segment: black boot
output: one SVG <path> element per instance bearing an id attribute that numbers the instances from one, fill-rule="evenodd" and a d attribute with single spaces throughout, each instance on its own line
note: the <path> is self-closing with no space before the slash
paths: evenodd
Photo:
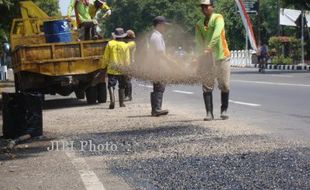
<path id="1" fill-rule="evenodd" d="M 228 114 L 227 116 L 227 111 L 229 103 L 229 92 L 221 92 L 221 104 L 222 102 L 221 111 L 221 118 L 224 120 L 230 119 L 229 118 Z"/>
<path id="2" fill-rule="evenodd" d="M 114 109 L 115 107 L 115 97 L 114 88 L 109 87 L 111 88 L 107 89 L 109 90 L 110 100 L 109 110 L 110 109 Z"/>
<path id="3" fill-rule="evenodd" d="M 119 89 L 119 101 L 120 107 L 126 107 L 124 103 L 125 91 L 125 89 Z"/>
<path id="4" fill-rule="evenodd" d="M 152 112 L 152 116 L 159 116 L 166 115 L 170 112 L 167 110 L 162 110 L 161 107 L 163 99 L 163 93 L 157 93 L 159 92 L 153 93 L 155 92 L 151 93 L 151 98 Z"/>
<path id="5" fill-rule="evenodd" d="M 132 101 L 132 84 L 130 83 L 128 83 L 125 89 L 125 97 L 124 101 Z"/>
<path id="6" fill-rule="evenodd" d="M 212 121 L 214 119 L 213 110 L 213 97 L 212 92 L 204 92 L 203 94 L 205 105 L 206 111 L 207 115 L 206 113 L 206 119 L 205 117 L 204 121 Z"/>

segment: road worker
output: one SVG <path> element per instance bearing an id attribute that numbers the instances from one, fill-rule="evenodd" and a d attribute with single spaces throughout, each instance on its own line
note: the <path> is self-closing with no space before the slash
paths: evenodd
<path id="1" fill-rule="evenodd" d="M 212 72 L 207 76 L 203 83 L 203 94 L 207 115 L 204 121 L 209 121 L 214 119 L 213 108 L 213 97 L 212 93 L 214 88 L 215 79 L 217 79 L 221 93 L 221 118 L 224 120 L 228 119 L 227 111 L 229 102 L 230 78 L 230 52 L 226 41 L 225 34 L 224 25 L 225 25 L 223 16 L 220 14 L 213 13 L 214 8 L 213 5 L 213 0 L 201 0 L 200 4 L 202 12 L 205 16 L 197 22 L 195 31 L 196 52 L 200 57 L 198 61 L 202 64 L 208 64 L 208 70 Z M 216 63 L 211 64 L 204 59 L 204 55 L 211 53 L 212 52 Z"/>
<path id="2" fill-rule="evenodd" d="M 108 81 L 108 87 L 110 98 L 110 104 L 109 109 L 114 109 L 115 107 L 115 93 L 114 95 L 115 87 L 118 83 L 119 85 L 119 101 L 120 107 L 125 107 L 124 101 L 126 81 L 125 75 L 123 75 L 121 71 L 120 71 L 115 67 L 120 66 L 128 66 L 130 63 L 130 51 L 128 45 L 123 40 L 127 37 L 127 33 L 124 32 L 123 28 L 116 28 L 114 32 L 112 34 L 113 40 L 109 41 L 106 47 L 104 52 L 103 59 L 104 63 L 107 65 Z"/>
<path id="3" fill-rule="evenodd" d="M 136 47 L 135 38 L 136 38 L 135 34 L 133 30 L 129 30 L 125 33 L 127 33 L 127 36 L 125 40 L 126 41 L 130 51 L 130 59 L 131 63 L 135 63 L 135 55 Z M 125 97 L 125 101 L 132 101 L 132 89 L 131 76 L 126 75 L 126 80 Z"/>
<path id="4" fill-rule="evenodd" d="M 150 61 L 155 65 L 159 65 L 159 61 L 160 62 L 164 61 L 167 64 L 177 64 L 176 61 L 166 54 L 166 48 L 165 41 L 163 36 L 166 31 L 168 23 L 165 17 L 161 16 L 158 16 L 154 18 L 153 23 L 154 29 L 149 41 L 149 57 L 150 55 L 149 61 Z M 166 85 L 160 81 L 153 81 L 153 91 L 151 94 L 151 98 L 152 116 L 159 116 L 166 115 L 170 112 L 167 110 L 162 110 L 163 94 L 164 94 Z"/>
<path id="5" fill-rule="evenodd" d="M 70 20 L 70 18 L 74 9 L 76 17 L 79 31 L 79 39 L 82 40 L 86 40 L 97 39 L 98 37 L 97 33 L 96 32 L 96 27 L 98 24 L 96 17 L 98 10 L 105 10 L 106 12 L 104 15 L 104 17 L 111 15 L 111 10 L 104 1 L 100 0 L 71 0 L 69 6 L 67 14 L 67 16 Z"/>

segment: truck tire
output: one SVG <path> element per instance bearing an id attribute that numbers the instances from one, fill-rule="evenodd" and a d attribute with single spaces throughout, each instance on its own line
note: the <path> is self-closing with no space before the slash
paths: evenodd
<path id="1" fill-rule="evenodd" d="M 107 94 L 106 83 L 99 83 L 97 86 L 97 94 L 98 98 L 97 96 L 98 103 L 106 103 L 107 101 Z"/>
<path id="2" fill-rule="evenodd" d="M 87 103 L 90 105 L 96 104 L 97 100 L 97 86 L 93 86 L 95 87 L 90 87 L 87 89 L 86 90 L 86 95 Z"/>
<path id="3" fill-rule="evenodd" d="M 74 91 L 77 99 L 82 100 L 80 99 L 85 99 L 85 92 L 82 90 L 78 89 Z"/>

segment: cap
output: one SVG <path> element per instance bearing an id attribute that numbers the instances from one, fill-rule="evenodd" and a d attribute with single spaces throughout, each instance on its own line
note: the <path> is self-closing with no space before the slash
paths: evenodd
<path id="1" fill-rule="evenodd" d="M 127 37 L 127 33 L 125 33 L 123 28 L 116 28 L 112 34 L 113 37 L 116 38 L 123 38 Z"/>
<path id="2" fill-rule="evenodd" d="M 201 0 L 200 3 L 200 5 L 213 5 L 213 0 Z"/>
<path id="3" fill-rule="evenodd" d="M 170 25 L 170 24 L 166 19 L 166 18 L 162 16 L 158 16 L 154 18 L 153 21 L 153 25 L 155 26 L 159 24 L 165 24 Z"/>

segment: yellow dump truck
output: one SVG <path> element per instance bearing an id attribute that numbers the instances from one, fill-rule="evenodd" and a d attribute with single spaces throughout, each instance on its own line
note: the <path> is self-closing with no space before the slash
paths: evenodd
<path id="1" fill-rule="evenodd" d="M 86 99 L 89 104 L 102 103 L 106 102 L 106 94 L 105 71 L 102 65 L 101 57 L 107 42 L 103 40 L 89 41 L 78 41 L 76 30 L 70 30 L 72 38 L 71 42 L 61 43 L 46 43 L 46 34 L 42 31 L 44 23 L 63 18 L 51 18 L 39 8 L 32 1 L 20 1 L 21 12 L 22 18 L 13 20 L 10 36 L 10 40 L 12 55 L 12 63 L 14 72 L 16 92 L 31 92 L 56 95 L 56 93 L 65 96 L 75 92 L 77 99 L 84 99 L 86 94 Z"/>

